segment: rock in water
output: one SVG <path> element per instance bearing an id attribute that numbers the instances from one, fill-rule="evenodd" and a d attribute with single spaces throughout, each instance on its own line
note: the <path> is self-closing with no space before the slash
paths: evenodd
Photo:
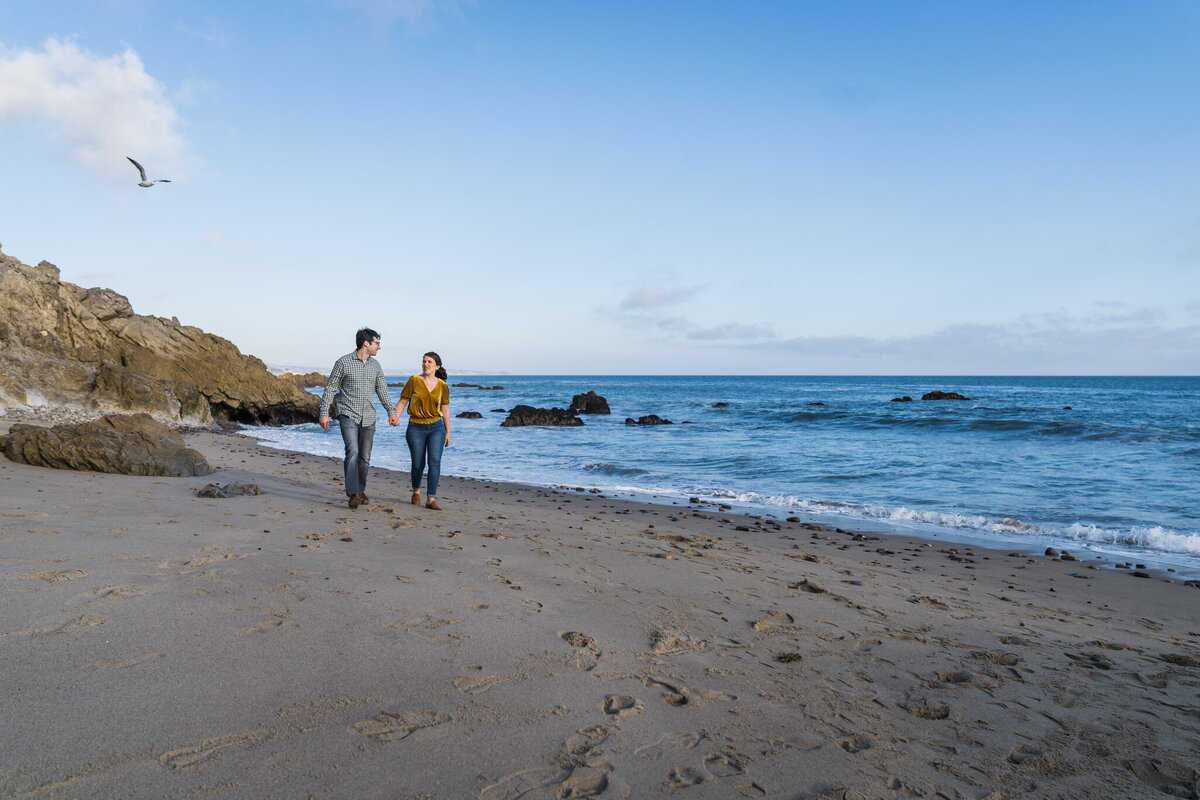
<path id="1" fill-rule="evenodd" d="M 576 413 L 591 414 L 601 414 L 606 415 L 611 413 L 606 398 L 597 394 L 593 389 L 585 394 L 575 395 L 568 410 Z"/>
<path id="2" fill-rule="evenodd" d="M 229 341 L 172 319 L 135 314 L 127 298 L 109 289 L 82 287 L 59 280 L 59 269 L 45 261 L 32 268 L 0 252 L 0 405 L 50 405 L 83 407 L 112 412 L 147 413 L 164 420 L 210 424 L 214 419 L 253 424 L 288 424 L 315 421 L 321 399 L 271 374 L 260 359 L 243 354 Z"/>
<path id="3" fill-rule="evenodd" d="M 145 414 L 132 415 L 111 415 L 86 423 L 60 425 L 52 428 L 14 423 L 7 435 L 0 437 L 0 449 L 9 460 L 35 466 L 146 476 L 195 476 L 211 474 L 214 470 L 200 453 L 187 447 L 180 435 Z"/>
<path id="4" fill-rule="evenodd" d="M 925 394 L 922 397 L 922 401 L 960 400 L 964 401 L 972 399 L 955 392 L 944 392 L 939 390 L 935 390 Z"/>
<path id="5" fill-rule="evenodd" d="M 456 415 L 457 418 L 472 419 L 481 419 L 483 415 L 479 412 L 471 411 L 464 411 Z"/>
<path id="6" fill-rule="evenodd" d="M 654 414 L 643 416 L 635 420 L 631 418 L 626 418 L 625 425 L 669 425 L 674 423 L 668 419 L 662 418 Z"/>
<path id="7" fill-rule="evenodd" d="M 581 426 L 585 424 L 571 412 L 558 407 L 549 409 L 536 408 L 526 405 L 517 405 L 509 412 L 509 416 L 501 423 L 501 427 L 530 426 Z"/>

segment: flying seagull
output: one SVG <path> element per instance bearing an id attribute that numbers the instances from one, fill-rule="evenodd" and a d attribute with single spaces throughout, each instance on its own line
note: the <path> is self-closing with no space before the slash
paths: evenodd
<path id="1" fill-rule="evenodd" d="M 159 179 L 152 181 L 148 180 L 146 172 L 142 165 L 132 158 L 127 156 L 127 159 L 139 170 L 141 181 L 138 185 L 142 187 L 149 187 L 158 182 L 172 182 L 168 179 Z"/>

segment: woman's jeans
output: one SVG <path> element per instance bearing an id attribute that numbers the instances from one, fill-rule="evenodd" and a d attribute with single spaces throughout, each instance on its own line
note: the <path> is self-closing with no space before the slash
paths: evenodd
<path id="1" fill-rule="evenodd" d="M 375 429 L 374 424 L 367 426 L 360 425 L 347 416 L 338 417 L 345 448 L 344 471 L 347 497 L 364 491 L 368 473 Z"/>
<path id="2" fill-rule="evenodd" d="M 445 421 L 440 419 L 436 422 L 426 424 L 409 421 L 405 436 L 411 454 L 411 480 L 413 491 L 420 491 L 421 477 L 428 462 L 428 494 L 430 498 L 436 497 L 440 474 L 441 459 L 446 439 Z"/>

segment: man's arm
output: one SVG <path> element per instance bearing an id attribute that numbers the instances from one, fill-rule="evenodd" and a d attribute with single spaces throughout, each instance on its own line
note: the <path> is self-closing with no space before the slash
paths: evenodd
<path id="1" fill-rule="evenodd" d="M 340 387 L 344 372 L 340 358 L 332 368 L 325 387 L 321 402 L 318 422 L 324 430 L 328 431 L 330 422 L 329 413 L 334 396 Z"/>
<path id="2" fill-rule="evenodd" d="M 394 426 L 398 425 L 398 414 L 392 410 L 393 406 L 387 384 L 381 366 L 376 381 L 376 392 L 383 405 L 384 409 L 390 412 L 388 419 L 390 425 Z"/>

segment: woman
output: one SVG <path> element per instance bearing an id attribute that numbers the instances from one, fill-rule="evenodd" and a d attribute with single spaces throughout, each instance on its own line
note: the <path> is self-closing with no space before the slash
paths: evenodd
<path id="1" fill-rule="evenodd" d="M 434 510 L 442 510 L 436 499 L 440 473 L 440 467 L 443 448 L 450 445 L 449 387 L 446 382 L 447 374 L 437 353 L 428 351 L 422 358 L 422 374 L 411 376 L 404 386 L 394 416 L 399 417 L 407 407 L 411 416 L 405 434 L 411 457 L 411 479 L 413 490 L 411 501 L 415 506 L 421 504 L 420 487 L 422 474 L 428 463 L 428 499 L 425 507 Z"/>

